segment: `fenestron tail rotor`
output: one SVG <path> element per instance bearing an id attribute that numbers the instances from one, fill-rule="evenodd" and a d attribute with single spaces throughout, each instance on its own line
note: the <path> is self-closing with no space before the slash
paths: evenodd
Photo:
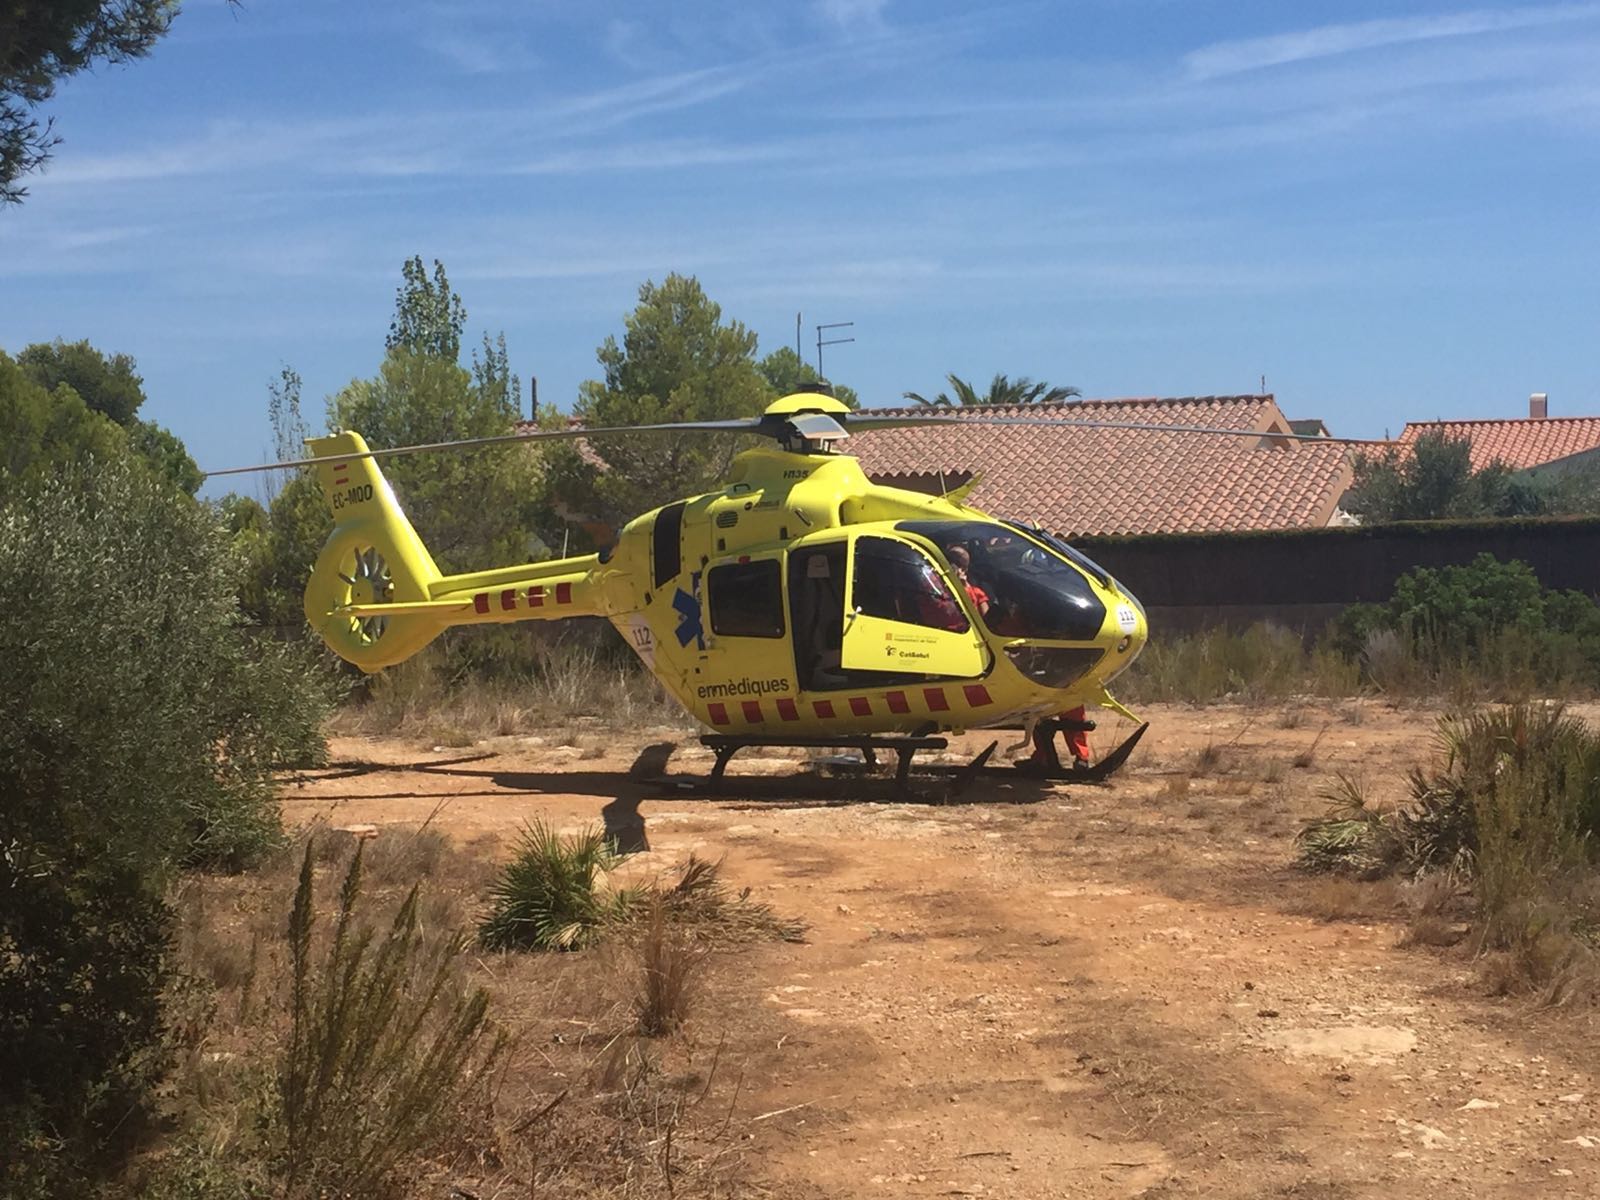
<path id="1" fill-rule="evenodd" d="M 347 566 L 338 570 L 338 577 L 346 586 L 347 592 L 338 606 L 385 604 L 394 600 L 394 581 L 387 562 L 377 547 L 352 547 L 346 554 Z M 371 646 L 381 638 L 388 627 L 389 617 L 369 615 L 349 618 L 349 631 L 365 646 Z"/>

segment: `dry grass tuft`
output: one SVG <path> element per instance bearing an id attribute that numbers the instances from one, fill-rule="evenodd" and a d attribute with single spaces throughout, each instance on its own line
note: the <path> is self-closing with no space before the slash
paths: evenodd
<path id="1" fill-rule="evenodd" d="M 721 877 L 721 861 L 703 860 L 692 853 L 678 870 L 676 882 L 658 894 L 663 907 L 674 923 L 685 928 L 697 941 L 725 945 L 771 940 L 802 942 L 808 925 L 803 921 L 780 916 L 767 904 L 752 900 L 748 887 L 737 894 L 731 894 Z"/>
<path id="2" fill-rule="evenodd" d="M 676 1032 L 685 1022 L 699 986 L 700 975 L 708 959 L 708 949 L 675 920 L 665 897 L 658 894 L 648 905 L 640 924 L 641 932 L 638 942 L 639 984 L 633 1005 L 640 1033 L 647 1037 L 660 1037 Z"/>
<path id="3" fill-rule="evenodd" d="M 1294 899 L 1289 906 L 1290 911 L 1326 922 L 1343 921 L 1362 921 L 1387 918 L 1394 914 L 1398 899 L 1397 889 L 1391 881 L 1365 882 L 1343 876 L 1326 876 L 1310 882 Z"/>
<path id="4" fill-rule="evenodd" d="M 1566 913 L 1531 906 L 1515 939 L 1502 938 L 1502 948 L 1485 951 L 1479 961 L 1479 975 L 1490 994 L 1527 997 L 1541 1008 L 1593 1003 L 1600 998 L 1600 959 L 1592 944 L 1565 929 Z"/>
<path id="5" fill-rule="evenodd" d="M 1307 770 L 1316 764 L 1318 747 L 1328 731 L 1329 726 L 1325 725 L 1319 731 L 1309 746 L 1295 755 L 1291 760 L 1291 766 L 1296 769 Z"/>
<path id="6" fill-rule="evenodd" d="M 434 876 L 450 849 L 450 841 L 441 831 L 431 828 L 426 822 L 420 827 L 390 826 L 382 828 L 376 838 L 371 839 L 364 851 L 367 868 L 374 883 L 383 886 L 404 886 Z"/>
<path id="7" fill-rule="evenodd" d="M 1159 1126 L 1165 1128 L 1191 1120 L 1209 1101 L 1195 1073 L 1185 1070 L 1184 1055 L 1144 1035 L 1107 1028 L 1095 1031 L 1095 1045 L 1104 1047 L 1099 1055 L 1081 1055 L 1079 1060 L 1099 1082 L 1128 1124 L 1131 1133 L 1142 1135 Z"/>
<path id="8" fill-rule="evenodd" d="M 1200 776 L 1221 772 L 1226 759 L 1228 747 L 1209 740 L 1195 752 L 1192 764 L 1193 773 Z"/>
<path id="9" fill-rule="evenodd" d="M 1470 930 L 1469 926 L 1449 920 L 1439 915 L 1426 913 L 1414 913 L 1410 917 L 1397 944 L 1401 946 L 1422 946 L 1445 947 L 1456 945 L 1462 941 Z"/>
<path id="10" fill-rule="evenodd" d="M 529 664 L 517 672 L 492 676 L 450 668 L 445 651 L 435 646 L 371 679 L 360 697 L 345 705 L 331 723 L 335 733 L 355 735 L 394 734 L 454 748 L 470 746 L 479 739 L 570 727 L 574 721 L 588 718 L 616 727 L 633 729 L 651 727 L 690 728 L 689 718 L 630 654 L 609 642 L 613 636 L 608 629 L 601 635 L 543 642 L 528 651 Z"/>

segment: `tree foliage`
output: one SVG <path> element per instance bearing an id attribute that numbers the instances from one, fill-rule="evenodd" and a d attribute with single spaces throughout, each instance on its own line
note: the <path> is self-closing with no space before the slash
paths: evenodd
<path id="1" fill-rule="evenodd" d="M 162 990 L 171 917 L 165 897 L 172 870 L 181 861 L 236 868 L 271 845 L 278 834 L 273 769 L 314 760 L 323 751 L 319 724 L 333 702 L 332 684 L 303 648 L 252 640 L 240 625 L 228 545 L 211 512 L 124 459 L 64 469 L 13 491 L 0 509 L 0 660 L 6 663 L 6 686 L 0 694 L 0 1022 L 0 1194 L 71 1195 L 76 1172 L 115 1164 L 161 1070 Z"/>
<path id="2" fill-rule="evenodd" d="M 63 383 L 52 390 L 40 384 L 14 360 L 0 351 L 0 427 L 7 431 L 0 443 L 0 501 L 11 492 L 74 463 L 92 459 L 111 460 L 125 452 L 126 435 L 115 423 L 90 409 L 70 386 Z"/>
<path id="3" fill-rule="evenodd" d="M 500 410 L 520 418 L 522 407 L 521 379 L 511 371 L 505 337 L 503 332 L 493 339 L 484 334 L 481 354 L 475 349 L 472 355 L 472 373 L 474 385 L 480 397 Z"/>
<path id="4" fill-rule="evenodd" d="M 521 383 L 511 370 L 504 337 L 486 338 L 469 372 L 457 362 L 465 309 L 439 261 L 430 278 L 418 257 L 404 263 L 386 354 L 375 377 L 353 381 L 327 400 L 328 427 L 358 430 L 373 448 L 494 436 L 511 432 L 520 415 Z M 498 446 L 484 450 L 417 455 L 386 460 L 382 466 L 403 507 L 442 570 L 461 571 L 516 562 L 528 557 L 530 532 L 548 521 L 540 502 L 538 458 L 529 453 Z M 304 471 L 289 476 L 266 505 L 236 494 L 221 502 L 223 514 L 245 566 L 240 584 L 243 609 L 253 621 L 285 631 L 304 628 L 301 599 L 308 571 L 332 528 L 331 514 L 312 473 Z M 269 385 L 268 410 L 279 460 L 302 457 L 309 428 L 302 413 L 300 376 L 287 365 Z"/>
<path id="5" fill-rule="evenodd" d="M 979 393 L 971 383 L 952 373 L 946 376 L 950 391 L 943 391 L 930 398 L 915 392 L 904 392 L 904 398 L 925 407 L 949 407 L 983 405 L 999 405 L 1012 406 L 1063 402 L 1082 393 L 1076 387 L 1051 385 L 1022 376 L 1014 380 L 998 372 L 992 379 L 986 393 Z"/>
<path id="6" fill-rule="evenodd" d="M 755 360 L 757 336 L 738 321 L 723 322 L 721 307 L 707 297 L 697 279 L 671 273 L 660 285 L 648 281 L 639 289 L 639 305 L 626 318 L 623 338 L 608 337 L 597 352 L 604 378 L 583 383 L 573 414 L 586 426 L 632 425 L 755 416 L 768 404 L 771 391 Z M 590 455 L 575 447 L 556 447 L 549 455 L 551 478 L 558 501 L 569 510 L 617 525 L 666 501 L 703 490 L 723 476 L 739 446 L 738 438 L 697 433 L 654 437 L 609 437 L 594 439 Z"/>
<path id="7" fill-rule="evenodd" d="M 168 30 L 178 8 L 177 0 L 51 0 L 47 3 L 10 3 L 0 6 L 0 202 L 19 203 L 27 194 L 18 180 L 43 165 L 58 142 L 51 118 L 40 124 L 36 108 L 53 96 L 58 81 L 101 61 L 123 63 L 144 56 Z"/>
<path id="8" fill-rule="evenodd" d="M 1390 445 L 1380 451 L 1356 454 L 1354 482 L 1342 505 L 1369 524 L 1389 521 L 1534 515 L 1544 509 L 1536 489 L 1515 478 L 1511 468 L 1496 462 L 1475 471 L 1470 462 L 1471 444 L 1467 439 L 1452 437 L 1442 431 L 1426 431 L 1406 450 Z"/>
<path id="9" fill-rule="evenodd" d="M 49 475 L 73 463 L 129 457 L 171 485 L 193 495 L 203 478 L 180 440 L 159 425 L 136 418 L 137 409 L 144 397 L 130 359 L 120 355 L 109 359 L 85 342 L 69 344 L 31 345 L 14 360 L 0 352 L 0 426 L 7 434 L 0 452 L 0 497 L 31 479 Z"/>
<path id="10" fill-rule="evenodd" d="M 526 556 L 527 532 L 535 517 L 536 461 L 529 455 L 502 446 L 486 449 L 407 456 L 385 461 L 384 469 L 408 515 L 443 570 L 457 571 L 504 565 Z M 480 386 L 469 372 L 453 361 L 393 348 L 373 379 L 351 382 L 328 402 L 330 426 L 360 431 L 372 447 L 383 447 L 494 436 L 511 432 L 519 415 L 506 388 Z"/>
<path id="11" fill-rule="evenodd" d="M 26 347 L 17 356 L 17 363 L 30 378 L 47 390 L 54 391 L 63 384 L 69 385 L 89 409 L 104 415 L 117 424 L 126 427 L 133 423 L 146 398 L 134 359 L 126 354 L 105 355 L 85 340 L 70 343 L 57 339 L 50 343 L 38 343 Z"/>
<path id="12" fill-rule="evenodd" d="M 397 290 L 395 313 L 386 344 L 389 350 L 400 350 L 453 363 L 459 360 L 461 335 L 465 324 L 466 314 L 461 298 L 451 289 L 443 263 L 435 258 L 433 278 L 429 278 L 420 256 L 414 256 L 402 265 L 403 282 Z"/>

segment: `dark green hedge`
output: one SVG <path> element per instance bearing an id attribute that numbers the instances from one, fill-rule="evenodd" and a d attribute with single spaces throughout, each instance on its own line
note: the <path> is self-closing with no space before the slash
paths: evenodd
<path id="1" fill-rule="evenodd" d="M 1076 539 L 1076 544 L 1106 567 L 1148 606 L 1292 605 L 1387 601 L 1399 577 L 1414 568 L 1469 564 L 1479 553 L 1528 563 L 1545 588 L 1600 594 L 1600 517 L 1419 522 L 1298 530 L 1149 535 Z"/>

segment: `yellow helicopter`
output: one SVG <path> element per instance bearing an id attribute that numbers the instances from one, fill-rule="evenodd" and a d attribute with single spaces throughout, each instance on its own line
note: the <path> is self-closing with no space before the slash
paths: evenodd
<path id="1" fill-rule="evenodd" d="M 558 430 L 375 451 L 353 430 L 307 440 L 314 457 L 291 465 L 313 465 L 336 524 L 306 584 L 305 615 L 332 650 L 370 673 L 410 658 L 448 627 L 587 616 L 608 619 L 658 680 L 711 733 L 703 740 L 718 752 L 714 779 L 741 746 L 764 744 L 836 746 L 898 750 L 902 784 L 914 750 L 944 746 L 944 732 L 991 728 L 1094 728 L 1061 715 L 1089 704 L 1110 709 L 1138 725 L 1132 737 L 1094 766 L 1060 774 L 1099 779 L 1121 764 L 1145 728 L 1107 689 L 1137 659 L 1149 632 L 1139 601 L 1086 556 L 1043 530 L 995 518 L 964 503 L 974 481 L 938 497 L 873 483 L 839 444 L 855 429 L 950 422 L 948 415 L 873 417 L 822 393 L 802 392 L 775 401 L 760 418 L 616 429 Z M 376 460 L 387 455 L 490 442 L 686 430 L 752 433 L 773 443 L 740 452 L 721 488 L 649 511 L 627 523 L 613 545 L 599 553 L 444 576 L 404 514 Z"/>

